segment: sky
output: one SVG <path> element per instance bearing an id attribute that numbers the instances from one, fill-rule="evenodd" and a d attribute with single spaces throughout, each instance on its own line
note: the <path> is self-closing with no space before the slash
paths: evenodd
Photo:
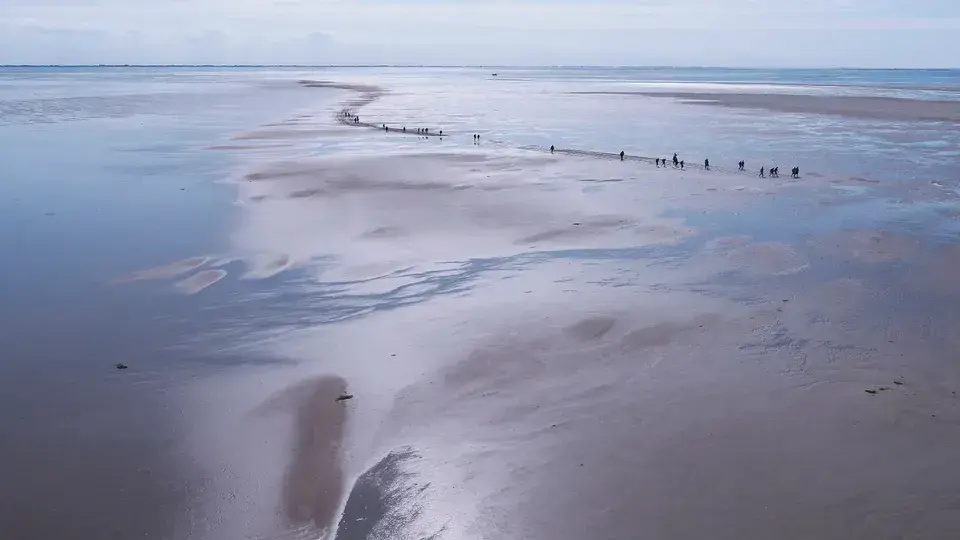
<path id="1" fill-rule="evenodd" d="M 960 0 L 637 0 L 631 1 L 537 0 L 0 0 L 0 64 L 316 64 L 541 65 L 792 67 L 960 67 Z"/>

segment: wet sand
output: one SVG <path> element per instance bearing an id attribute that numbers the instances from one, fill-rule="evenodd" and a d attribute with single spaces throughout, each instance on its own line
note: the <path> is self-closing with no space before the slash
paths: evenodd
<path id="1" fill-rule="evenodd" d="M 927 338 L 950 327 L 890 294 L 888 267 L 866 271 L 845 262 L 891 265 L 913 256 L 916 240 L 885 232 L 843 233 L 838 237 L 758 239 L 750 234 L 726 237 L 663 214 L 669 209 L 686 214 L 721 211 L 746 212 L 779 199 L 828 199 L 843 207 L 845 194 L 828 187 L 842 181 L 831 177 L 798 182 L 718 172 L 664 170 L 581 155 L 552 156 L 499 148 L 348 158 L 339 156 L 259 167 L 237 185 L 242 197 L 261 197 L 234 236 L 239 253 L 266 260 L 282 256 L 313 272 L 316 283 L 338 282 L 336 301 L 354 310 L 335 324 L 297 330 L 266 347 L 275 354 L 306 361 L 322 349 L 328 366 L 357 392 L 344 467 L 350 493 L 339 521 L 337 538 L 510 537 L 555 538 L 934 538 L 960 524 L 952 489 L 960 480 L 950 465 L 960 420 L 960 375 L 942 344 Z M 595 191 L 584 191 L 585 179 L 618 178 Z"/>
<path id="2" fill-rule="evenodd" d="M 960 368 L 953 359 L 959 290 L 951 276 L 959 257 L 943 225 L 946 205 L 960 202 L 956 193 L 824 175 L 774 179 L 724 171 L 659 169 L 639 159 L 620 162 L 602 149 L 574 148 L 552 155 L 534 146 L 391 138 L 338 121 L 338 110 L 355 110 L 372 125 L 363 108 L 389 95 L 371 84 L 299 82 L 311 90 L 346 89 L 357 93 L 326 109 L 271 122 L 241 132 L 253 149 L 230 175 L 239 205 L 223 257 L 199 256 L 132 275 L 137 284 L 115 284 L 123 292 L 158 279 L 175 280 L 176 302 L 195 302 L 221 292 L 241 299 L 221 305 L 200 347 L 209 370 L 179 383 L 170 402 L 185 433 L 153 444 L 190 464 L 150 470 L 156 490 L 141 511 L 163 502 L 148 532 L 163 538 L 419 539 L 468 538 L 860 539 L 947 538 L 960 524 L 956 448 L 960 443 Z M 79 514 L 96 512 L 109 532 L 110 503 L 125 494 L 119 488 L 83 506 L 85 483 L 55 503 Z M 314 152 L 316 145 L 349 138 L 363 143 L 342 151 Z M 64 536 L 66 520 L 45 530 L 37 512 L 28 527 Z M 39 494 L 17 500 L 8 512 L 27 514 Z M 25 484 L 43 460 L 36 459 L 14 479 Z M 106 453 L 103 470 L 125 462 Z M 6 452 L 12 463 L 30 454 Z M 59 418 L 51 408 L 40 419 Z"/>

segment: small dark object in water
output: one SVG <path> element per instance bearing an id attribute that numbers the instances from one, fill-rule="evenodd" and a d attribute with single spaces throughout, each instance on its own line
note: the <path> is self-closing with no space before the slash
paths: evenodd
<path id="1" fill-rule="evenodd" d="M 904 384 L 904 382 L 902 381 L 894 381 L 894 384 L 900 386 Z"/>
<path id="2" fill-rule="evenodd" d="M 875 395 L 878 391 L 874 389 L 866 389 L 865 392 L 869 394 Z"/>
<path id="3" fill-rule="evenodd" d="M 575 226 L 579 226 L 582 224 L 579 222 L 574 222 L 573 225 Z"/>
<path id="4" fill-rule="evenodd" d="M 122 363 L 117 363 L 116 365 L 116 369 L 121 370 L 128 369 L 128 366 Z"/>
<path id="5" fill-rule="evenodd" d="M 336 398 L 336 402 L 340 402 L 348 400 L 353 399 L 354 395 L 350 394 L 343 394 Z"/>

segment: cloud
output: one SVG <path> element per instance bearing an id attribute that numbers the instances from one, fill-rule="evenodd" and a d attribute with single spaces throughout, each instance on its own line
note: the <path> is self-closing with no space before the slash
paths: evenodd
<path id="1" fill-rule="evenodd" d="M 0 63 L 104 63 L 117 62 L 144 63 L 345 63 L 697 65 L 953 66 L 958 62 L 950 52 L 960 47 L 960 2 L 937 0 L 665 0 L 591 2 L 582 0 L 166 0 L 3 0 L 0 10 Z"/>

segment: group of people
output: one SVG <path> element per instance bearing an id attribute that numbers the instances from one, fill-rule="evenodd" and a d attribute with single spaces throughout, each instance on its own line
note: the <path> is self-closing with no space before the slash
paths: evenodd
<path id="1" fill-rule="evenodd" d="M 676 153 L 674 153 L 672 159 L 673 164 L 675 168 L 679 168 L 683 170 L 685 166 L 685 162 L 679 159 Z M 667 166 L 667 159 L 656 158 L 655 160 L 656 166 L 659 168 L 662 164 L 663 168 Z M 707 160 L 704 164 L 708 167 L 710 162 Z"/>
<path id="2" fill-rule="evenodd" d="M 779 167 L 773 167 L 769 169 L 769 176 L 775 178 L 779 178 Z M 799 178 L 799 167 L 793 167 L 791 170 L 791 178 Z M 765 168 L 761 167 L 758 177 L 764 178 Z M 743 170 L 742 166 L 740 170 Z"/>
<path id="3" fill-rule="evenodd" d="M 474 134 L 473 136 L 473 140 L 475 144 L 479 144 L 480 138 L 481 138 L 479 134 Z"/>

